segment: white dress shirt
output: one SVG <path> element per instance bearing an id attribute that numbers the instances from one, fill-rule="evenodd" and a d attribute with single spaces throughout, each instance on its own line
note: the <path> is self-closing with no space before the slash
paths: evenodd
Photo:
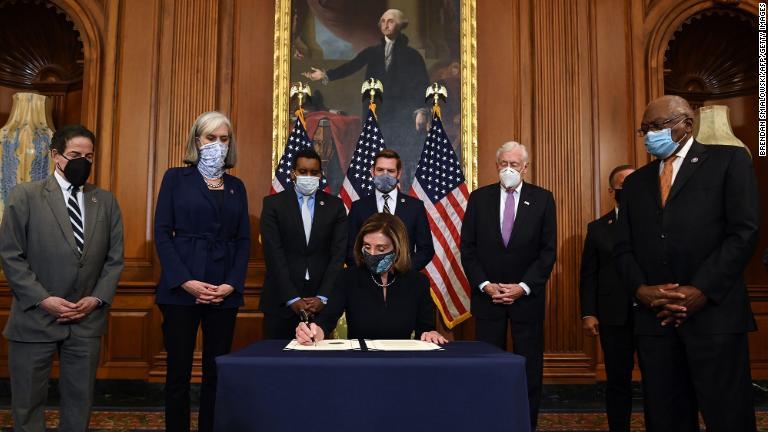
<path id="1" fill-rule="evenodd" d="M 58 170 L 54 170 L 54 175 L 57 181 L 60 186 L 62 191 L 65 204 L 67 203 L 71 195 L 71 189 L 70 191 L 71 184 L 63 175 L 59 174 Z M 84 195 L 81 187 L 79 192 L 77 195 L 77 201 L 80 211 L 81 215 L 81 219 L 83 223 L 83 227 L 85 230 L 85 218 L 84 199 Z"/>
<path id="2" fill-rule="evenodd" d="M 389 195 L 388 206 L 392 215 L 394 215 L 396 210 L 398 193 L 398 189 L 395 188 L 386 195 Z M 383 212 L 384 204 L 384 199 L 383 197 L 385 194 L 379 191 L 380 190 L 375 190 L 375 193 L 377 210 L 379 213 Z"/>
<path id="3" fill-rule="evenodd" d="M 515 193 L 515 221 L 517 218 L 523 181 L 520 182 L 520 183 L 513 191 L 509 192 L 500 184 L 500 204 L 499 214 L 500 223 L 499 228 L 501 232 L 503 224 L 504 211 L 505 209 L 508 193 Z M 529 295 L 531 291 L 530 287 L 524 282 L 517 283 L 523 288 L 525 295 Z M 489 281 L 485 281 L 479 285 L 479 289 L 484 292 L 483 288 L 491 282 Z"/>
<path id="4" fill-rule="evenodd" d="M 672 165 L 672 177 L 671 184 L 674 184 L 675 179 L 679 170 L 683 163 L 686 156 L 692 145 L 693 137 L 691 136 L 676 155 L 677 157 L 673 160 Z M 665 162 L 666 161 L 662 160 L 659 167 L 659 176 L 662 173 Z"/>

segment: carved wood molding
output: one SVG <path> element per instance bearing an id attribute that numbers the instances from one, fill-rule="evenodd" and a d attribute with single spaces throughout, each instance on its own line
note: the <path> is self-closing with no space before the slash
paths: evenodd
<path id="1" fill-rule="evenodd" d="M 557 208 L 557 260 L 549 283 L 545 319 L 545 352 L 563 352 L 578 353 L 583 358 L 584 343 L 579 321 L 578 277 L 583 236 L 586 224 L 592 217 L 591 205 L 585 205 L 582 197 L 591 195 L 592 191 L 593 141 L 591 91 L 592 70 L 590 56 L 581 53 L 590 53 L 589 32 L 580 31 L 589 27 L 592 1 L 553 0 L 545 2 L 533 2 L 532 9 L 535 64 L 533 76 L 534 132 L 532 164 L 536 166 L 535 183 L 551 190 L 554 194 Z M 557 364 L 547 361 L 547 368 L 557 368 Z"/>
<path id="2" fill-rule="evenodd" d="M 754 93 L 757 86 L 757 59 L 758 41 L 756 17 L 734 8 L 715 8 L 702 11 L 688 18 L 675 32 L 669 42 L 664 58 L 664 73 L 665 93 L 680 95 L 694 103 L 701 103 L 706 100 L 734 97 Z"/>
<path id="3" fill-rule="evenodd" d="M 0 1 L 0 14 L 3 18 L 3 24 L 0 29 L 0 85 L 23 89 L 38 89 L 38 85 L 65 92 L 70 85 L 82 81 L 83 75 L 83 47 L 79 33 L 74 24 L 64 11 L 50 3 L 27 1 L 12 2 Z"/>

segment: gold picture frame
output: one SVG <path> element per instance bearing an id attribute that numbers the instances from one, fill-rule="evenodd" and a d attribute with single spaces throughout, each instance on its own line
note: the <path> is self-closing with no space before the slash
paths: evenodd
<path id="1" fill-rule="evenodd" d="M 468 189 L 473 190 L 477 185 L 477 99 L 476 10 L 476 0 L 460 0 L 460 33 L 461 115 L 461 154 L 464 173 Z M 275 0 L 274 66 L 273 83 L 272 165 L 273 174 L 281 156 L 288 136 L 290 125 L 290 102 L 289 98 L 291 62 L 291 0 Z"/>

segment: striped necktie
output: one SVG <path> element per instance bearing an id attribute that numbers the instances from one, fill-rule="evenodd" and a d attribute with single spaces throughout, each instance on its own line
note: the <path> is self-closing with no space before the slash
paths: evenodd
<path id="1" fill-rule="evenodd" d="M 80 254 L 82 254 L 84 242 L 84 230 L 82 214 L 78 204 L 77 195 L 80 188 L 73 188 L 70 185 L 70 195 L 67 201 L 67 209 L 70 219 L 76 244 Z"/>
<path id="2" fill-rule="evenodd" d="M 388 214 L 392 214 L 390 208 L 388 204 L 388 199 L 389 201 L 390 197 L 388 194 L 383 194 L 382 199 L 383 197 L 384 203 L 383 208 L 383 212 Z"/>

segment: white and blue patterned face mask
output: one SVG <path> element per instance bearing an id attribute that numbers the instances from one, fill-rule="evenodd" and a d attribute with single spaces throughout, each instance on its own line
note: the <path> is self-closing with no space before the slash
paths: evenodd
<path id="1" fill-rule="evenodd" d="M 223 176 L 225 160 L 228 152 L 228 145 L 220 143 L 218 140 L 204 145 L 199 148 L 199 156 L 197 166 L 198 170 L 205 178 L 212 179 L 218 179 Z"/>

